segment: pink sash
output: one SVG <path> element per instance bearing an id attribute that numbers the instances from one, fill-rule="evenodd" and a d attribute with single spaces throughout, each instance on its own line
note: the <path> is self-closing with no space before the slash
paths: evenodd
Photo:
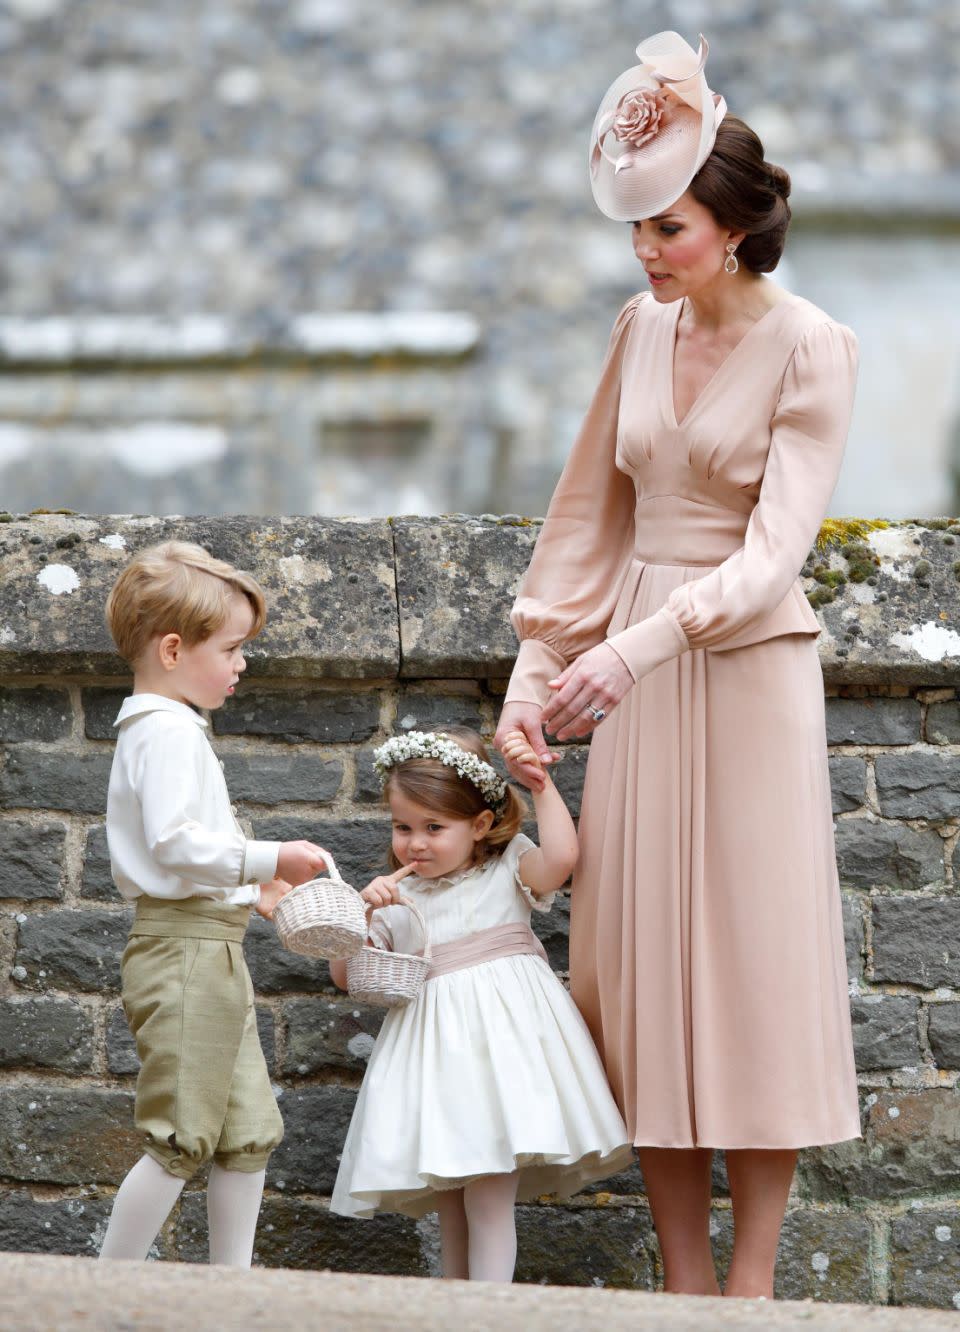
<path id="1" fill-rule="evenodd" d="M 433 946 L 430 968 L 427 973 L 426 980 L 504 957 L 518 955 L 535 955 L 547 961 L 546 951 L 528 925 L 522 921 L 486 928 L 449 943 Z"/>

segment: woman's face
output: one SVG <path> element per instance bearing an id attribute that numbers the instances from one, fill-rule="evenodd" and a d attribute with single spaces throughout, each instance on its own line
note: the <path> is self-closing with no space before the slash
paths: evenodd
<path id="1" fill-rule="evenodd" d="M 719 227 L 711 211 L 698 202 L 689 191 L 667 209 L 654 217 L 633 223 L 632 240 L 635 254 L 644 267 L 655 299 L 662 303 L 668 303 L 695 294 L 724 274 L 725 247 L 731 240 L 738 244 L 743 234 Z"/>

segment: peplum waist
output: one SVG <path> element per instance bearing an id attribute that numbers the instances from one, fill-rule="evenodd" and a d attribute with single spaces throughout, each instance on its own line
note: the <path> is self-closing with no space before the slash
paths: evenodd
<path id="1" fill-rule="evenodd" d="M 628 569 L 606 634 L 608 638 L 633 625 L 654 615 L 667 604 L 672 593 L 679 586 L 699 579 L 710 573 L 723 560 L 717 560 L 715 564 L 703 564 L 698 562 L 660 559 L 649 561 L 636 555 Z M 711 647 L 709 651 L 724 651 L 751 645 L 784 635 L 797 634 L 816 636 L 821 632 L 821 627 L 797 578 L 780 604 L 763 619 L 738 633 L 731 634 L 722 644 Z"/>

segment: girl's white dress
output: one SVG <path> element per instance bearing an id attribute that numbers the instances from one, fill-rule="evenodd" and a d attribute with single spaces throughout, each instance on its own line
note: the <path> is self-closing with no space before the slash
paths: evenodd
<path id="1" fill-rule="evenodd" d="M 435 1209 L 437 1191 L 460 1186 L 474 1178 L 520 1170 L 519 1199 L 549 1194 L 568 1196 L 586 1184 L 632 1165 L 633 1151 L 590 1034 L 575 1005 L 546 961 L 532 954 L 499 958 L 429 979 L 417 1000 L 388 1012 L 372 1053 L 345 1143 L 331 1203 L 332 1211 L 361 1218 L 388 1210 L 419 1217 Z M 553 897 L 537 900 L 519 880 L 518 861 L 535 843 L 518 834 L 498 856 L 479 868 L 432 881 L 409 875 L 401 887 L 424 915 L 433 945 L 453 942 L 477 931 L 515 922 L 529 923 L 532 910 L 549 910 Z M 419 926 L 402 904 L 374 912 L 370 935 L 378 945 L 404 952 L 422 952 Z"/>

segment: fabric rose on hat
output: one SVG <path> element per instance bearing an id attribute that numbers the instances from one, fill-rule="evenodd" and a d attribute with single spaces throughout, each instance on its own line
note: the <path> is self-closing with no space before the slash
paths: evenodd
<path id="1" fill-rule="evenodd" d="M 598 121 L 591 153 L 591 172 L 596 175 L 602 158 L 606 158 L 614 167 L 615 174 L 634 166 L 638 158 L 638 151 L 658 134 L 671 117 L 669 92 L 644 88 L 631 91 L 623 95 L 615 108 L 607 111 Z M 604 139 L 610 133 L 628 147 L 616 158 L 612 157 L 603 144 Z"/>
<path id="2" fill-rule="evenodd" d="M 635 147 L 641 147 L 656 135 L 660 128 L 666 102 L 664 93 L 646 89 L 625 95 L 617 109 L 611 127 L 616 138 Z"/>

